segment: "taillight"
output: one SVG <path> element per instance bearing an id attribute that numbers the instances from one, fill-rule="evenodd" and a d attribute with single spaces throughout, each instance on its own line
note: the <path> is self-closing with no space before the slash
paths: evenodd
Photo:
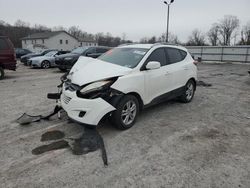
<path id="1" fill-rule="evenodd" d="M 197 66 L 198 65 L 198 61 L 194 61 L 193 64 Z"/>
<path id="2" fill-rule="evenodd" d="M 16 61 L 16 54 L 14 52 L 13 58 L 14 56 L 14 61 Z"/>

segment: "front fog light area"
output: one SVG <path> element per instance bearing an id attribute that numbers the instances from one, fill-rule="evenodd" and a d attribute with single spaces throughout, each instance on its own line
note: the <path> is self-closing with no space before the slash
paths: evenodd
<path id="1" fill-rule="evenodd" d="M 86 112 L 87 111 L 80 111 L 78 116 L 81 118 L 83 118 L 85 116 Z"/>

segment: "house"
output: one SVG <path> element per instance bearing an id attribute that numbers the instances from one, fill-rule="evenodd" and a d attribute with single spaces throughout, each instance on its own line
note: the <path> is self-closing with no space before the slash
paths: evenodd
<path id="1" fill-rule="evenodd" d="M 98 46 L 98 45 L 97 41 L 93 40 L 95 39 L 87 38 L 78 38 L 79 44 L 79 46 Z"/>
<path id="2" fill-rule="evenodd" d="M 56 31 L 52 32 L 45 32 L 32 34 L 28 36 L 21 39 L 22 41 L 22 48 L 29 49 L 33 51 L 39 51 L 43 49 L 51 49 L 66 50 L 68 51 L 80 46 L 97 46 L 97 43 L 92 40 L 92 41 L 89 40 L 85 41 L 82 39 L 79 40 L 65 31 Z"/>

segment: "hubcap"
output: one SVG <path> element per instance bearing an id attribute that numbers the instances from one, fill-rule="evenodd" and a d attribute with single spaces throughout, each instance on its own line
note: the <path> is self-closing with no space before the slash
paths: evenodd
<path id="1" fill-rule="evenodd" d="M 48 62 L 44 62 L 43 67 L 45 68 L 49 68 L 49 63 Z"/>
<path id="2" fill-rule="evenodd" d="M 136 103 L 133 101 L 131 100 L 127 102 L 124 106 L 122 112 L 121 118 L 124 124 L 127 125 L 131 124 L 134 120 L 136 116 L 137 111 L 136 107 Z"/>
<path id="3" fill-rule="evenodd" d="M 186 96 L 187 100 L 191 100 L 193 96 L 194 91 L 194 87 L 192 83 L 188 83 L 186 92 Z"/>

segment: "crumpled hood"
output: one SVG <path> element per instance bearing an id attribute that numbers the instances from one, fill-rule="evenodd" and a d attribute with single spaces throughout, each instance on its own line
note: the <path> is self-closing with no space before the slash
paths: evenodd
<path id="1" fill-rule="evenodd" d="M 101 60 L 92 58 L 86 57 L 81 56 L 71 70 L 68 77 L 71 81 L 73 83 L 77 85 L 82 86 L 89 83 L 105 79 L 124 75 L 129 74 L 132 70 L 133 69 L 117 65 L 102 61 Z"/>

